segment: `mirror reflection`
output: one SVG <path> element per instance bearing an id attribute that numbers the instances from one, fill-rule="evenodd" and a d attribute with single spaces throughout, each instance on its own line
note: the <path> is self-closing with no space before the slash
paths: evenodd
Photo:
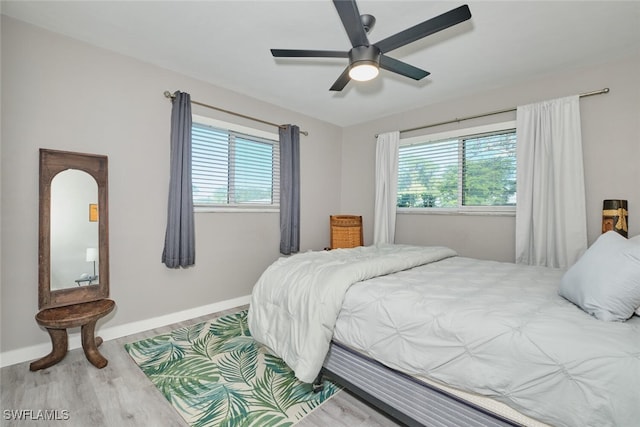
<path id="1" fill-rule="evenodd" d="M 56 174 L 51 183 L 51 199 L 50 212 L 51 216 L 50 231 L 50 290 L 57 290 L 81 286 L 94 286 L 99 284 L 99 252 L 98 184 L 90 174 L 76 169 L 67 169 Z"/>
<path id="2" fill-rule="evenodd" d="M 39 213 L 39 245 L 38 306 L 40 310 L 101 300 L 109 297 L 108 200 L 108 160 L 107 156 L 45 149 L 40 148 L 39 183 L 40 194 Z"/>

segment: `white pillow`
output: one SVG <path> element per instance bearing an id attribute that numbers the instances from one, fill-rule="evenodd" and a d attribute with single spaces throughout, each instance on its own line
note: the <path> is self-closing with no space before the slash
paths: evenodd
<path id="1" fill-rule="evenodd" d="M 624 321 L 631 317 L 636 310 L 640 310 L 640 239 L 634 238 L 628 240 L 613 230 L 601 235 L 583 255 L 563 276 L 559 291 L 560 295 L 577 305 L 586 312 L 601 320 L 610 321 Z"/>

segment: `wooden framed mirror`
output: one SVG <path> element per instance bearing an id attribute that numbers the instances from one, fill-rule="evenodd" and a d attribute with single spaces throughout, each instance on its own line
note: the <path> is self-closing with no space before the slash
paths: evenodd
<path id="1" fill-rule="evenodd" d="M 39 212 L 39 310 L 100 300 L 109 297 L 109 246 L 108 223 L 108 160 L 106 156 L 45 149 L 40 149 Z"/>

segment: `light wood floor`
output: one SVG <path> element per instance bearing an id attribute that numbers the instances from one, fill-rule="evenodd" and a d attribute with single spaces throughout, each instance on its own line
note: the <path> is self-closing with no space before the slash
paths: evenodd
<path id="1" fill-rule="evenodd" d="M 91 426 L 123 427 L 128 426 L 187 426 L 186 423 L 131 359 L 124 349 L 124 344 L 168 332 L 177 328 L 197 323 L 237 311 L 245 307 L 241 307 L 105 342 L 100 346 L 100 351 L 110 362 L 104 369 L 97 369 L 86 360 L 82 349 L 74 349 L 59 363 L 47 369 L 35 372 L 29 372 L 29 361 L 0 369 L 1 408 L 0 425 L 9 427 L 46 426 L 84 427 Z M 331 426 L 365 427 L 402 426 L 347 392 L 342 391 L 304 418 L 296 427 Z M 12 420 L 7 410 L 32 410 L 35 417 L 38 410 L 58 410 L 59 418 L 69 418 L 60 421 Z"/>

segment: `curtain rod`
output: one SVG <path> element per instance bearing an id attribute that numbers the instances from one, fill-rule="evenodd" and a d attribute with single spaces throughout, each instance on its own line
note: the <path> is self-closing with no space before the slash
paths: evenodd
<path id="1" fill-rule="evenodd" d="M 246 115 L 238 113 L 217 107 L 196 101 L 192 100 L 190 102 L 197 105 L 212 109 L 247 119 L 280 128 L 284 128 L 284 125 L 281 125 Z M 164 97 L 171 99 L 175 98 L 175 95 L 168 91 L 164 91 Z M 300 133 L 308 137 L 308 131 L 302 131 L 301 129 Z"/>
<path id="2" fill-rule="evenodd" d="M 454 123 L 467 120 L 489 116 L 509 112 L 516 111 L 518 108 L 510 108 L 477 115 L 469 116 L 432 124 L 413 128 L 400 130 L 401 133 L 414 131 L 442 125 Z M 579 94 L 580 98 L 589 96 L 609 93 L 610 89 L 608 88 L 603 88 L 603 89 Z M 378 136 L 376 133 L 376 139 Z"/>

